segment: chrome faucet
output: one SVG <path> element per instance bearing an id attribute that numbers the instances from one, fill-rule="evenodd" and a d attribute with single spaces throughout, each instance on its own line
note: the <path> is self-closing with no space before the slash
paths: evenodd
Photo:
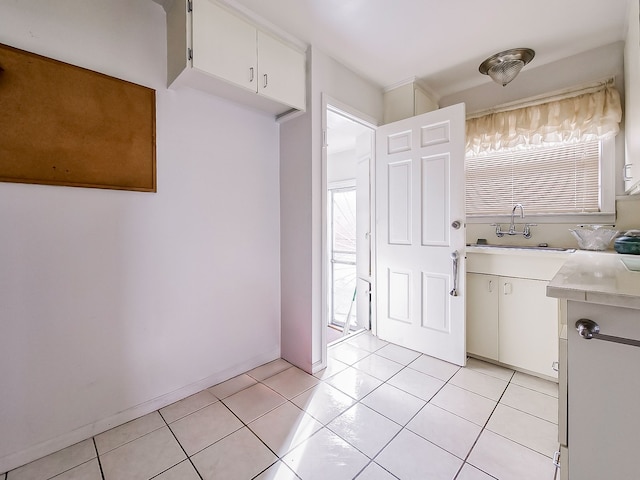
<path id="1" fill-rule="evenodd" d="M 516 231 L 515 218 L 516 210 L 520 207 L 520 217 L 524 219 L 524 208 L 522 204 L 518 203 L 514 205 L 511 214 L 511 219 L 508 231 L 501 231 L 501 225 L 495 223 L 490 225 L 496 227 L 495 233 L 497 237 L 503 237 L 505 234 L 510 235 L 523 235 L 527 239 L 531 238 L 530 226 L 538 226 L 535 224 L 531 224 L 525 223 L 522 232 Z"/>
<path id="2" fill-rule="evenodd" d="M 524 209 L 522 204 L 518 203 L 512 208 L 510 227 L 509 228 L 508 234 L 512 235 L 516 234 L 514 221 L 514 217 L 516 209 L 519 207 L 521 212 L 520 217 L 524 219 Z"/>

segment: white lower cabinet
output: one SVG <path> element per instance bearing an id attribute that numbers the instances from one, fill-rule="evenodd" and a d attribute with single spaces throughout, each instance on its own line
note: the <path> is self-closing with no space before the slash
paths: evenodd
<path id="1" fill-rule="evenodd" d="M 574 301 L 568 301 L 568 423 L 567 427 L 569 452 L 568 471 L 570 480 L 640 479 L 640 470 L 637 457 L 640 450 L 640 416 L 638 410 L 640 403 L 640 376 L 637 371 L 640 364 L 640 346 L 618 343 L 616 339 L 628 339 L 636 342 L 640 341 L 640 310 Z M 575 328 L 576 320 L 587 319 L 599 324 L 601 337 L 587 340 L 580 336 Z M 608 341 L 601 338 L 606 336 L 613 341 Z M 561 459 L 562 466 L 567 463 Z"/>
<path id="2" fill-rule="evenodd" d="M 558 360 L 558 338 L 560 319 L 559 300 L 545 296 L 548 282 L 566 260 L 566 256 L 507 255 L 467 253 L 467 308 L 466 312 L 467 350 L 468 354 L 496 361 L 509 366 L 550 378 L 558 378 L 553 366 Z"/>
<path id="3" fill-rule="evenodd" d="M 467 349 L 469 353 L 550 377 L 557 377 L 557 373 L 552 369 L 552 364 L 558 360 L 558 300 L 546 296 L 546 281 L 470 273 L 467 277 Z"/>
<path id="4" fill-rule="evenodd" d="M 558 299 L 546 297 L 546 291 L 547 281 L 518 278 L 502 278 L 500 283 L 499 320 L 499 361 L 529 371 L 557 378 L 557 373 L 552 366 L 558 359 Z"/>
<path id="5" fill-rule="evenodd" d="M 466 313 L 467 323 L 467 352 L 475 355 L 498 361 L 498 327 L 499 307 L 498 303 L 499 277 L 485 274 L 467 273 L 467 309 Z"/>

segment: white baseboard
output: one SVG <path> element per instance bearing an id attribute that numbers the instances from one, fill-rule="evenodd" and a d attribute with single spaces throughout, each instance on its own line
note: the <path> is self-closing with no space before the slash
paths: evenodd
<path id="1" fill-rule="evenodd" d="M 110 429 L 160 409 L 166 406 L 247 371 L 276 359 L 280 357 L 280 349 L 275 349 L 267 353 L 264 353 L 232 367 L 216 373 L 201 380 L 122 411 L 109 417 L 84 426 L 46 441 L 39 443 L 21 451 L 0 458 L 0 475 L 11 470 L 92 437 Z"/>

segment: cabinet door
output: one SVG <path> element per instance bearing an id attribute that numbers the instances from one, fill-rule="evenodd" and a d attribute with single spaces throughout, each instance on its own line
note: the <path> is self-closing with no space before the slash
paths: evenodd
<path id="1" fill-rule="evenodd" d="M 640 376 L 637 369 L 640 364 L 640 347 L 595 339 L 586 340 L 580 337 L 575 328 L 575 322 L 579 319 L 591 319 L 599 325 L 601 334 L 636 340 L 640 340 L 640 310 L 569 301 L 568 313 L 568 423 L 569 471 L 571 480 L 639 479 L 638 454 L 640 447 L 640 416 L 637 409 L 640 404 Z"/>
<path id="2" fill-rule="evenodd" d="M 259 73 L 258 86 L 258 93 L 297 109 L 305 110 L 306 90 L 305 55 L 264 32 L 258 31 L 258 69 Z"/>
<path id="3" fill-rule="evenodd" d="M 227 11 L 210 0 L 193 0 L 192 42 L 193 48 L 193 68 L 245 88 L 256 91 L 257 77 L 257 52 L 256 45 L 257 29 L 253 26 Z"/>
<path id="4" fill-rule="evenodd" d="M 546 281 L 504 277 L 500 282 L 499 305 L 500 316 L 499 321 L 499 361 L 508 364 L 547 376 L 557 378 L 557 372 L 552 369 L 553 362 L 558 361 L 558 299 L 546 297 Z"/>
<path id="5" fill-rule="evenodd" d="M 499 277 L 482 274 L 468 273 L 467 278 L 467 296 L 466 313 L 467 325 L 466 332 L 467 352 L 489 359 L 498 360 L 498 307 Z"/>

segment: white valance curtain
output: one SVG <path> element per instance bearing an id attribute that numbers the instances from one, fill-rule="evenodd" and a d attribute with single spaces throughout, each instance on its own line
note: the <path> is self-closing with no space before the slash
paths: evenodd
<path id="1" fill-rule="evenodd" d="M 622 113 L 619 91 L 608 85 L 596 91 L 545 103 L 485 115 L 466 120 L 466 156 L 475 156 L 513 149 L 522 149 L 531 146 L 553 145 L 559 142 L 585 141 L 601 139 L 618 134 Z"/>

